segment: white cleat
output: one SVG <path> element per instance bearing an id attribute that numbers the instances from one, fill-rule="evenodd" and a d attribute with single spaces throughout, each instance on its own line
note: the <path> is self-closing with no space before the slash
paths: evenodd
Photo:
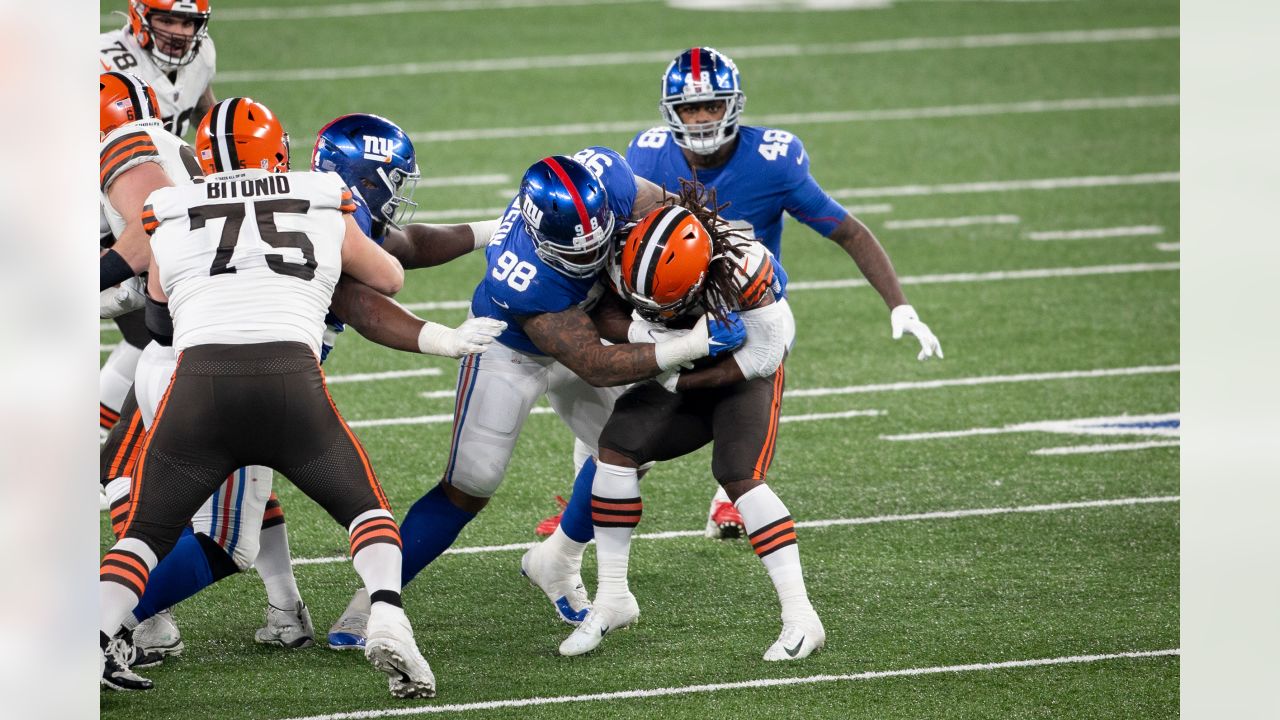
<path id="1" fill-rule="evenodd" d="M 180 655 L 184 648 L 179 629 L 174 621 L 170 610 L 166 609 L 137 625 L 132 632 L 132 644 L 142 654 L 159 656 L 163 657 Z"/>
<path id="2" fill-rule="evenodd" d="M 634 595 L 629 592 L 625 597 L 603 600 L 598 596 L 583 622 L 574 631 L 559 647 L 559 653 L 564 656 L 575 656 L 587 653 L 599 646 L 607 632 L 633 625 L 639 618 L 639 607 Z"/>
<path id="3" fill-rule="evenodd" d="M 293 609 L 280 609 L 269 604 L 266 613 L 266 625 L 255 631 L 255 643 L 274 645 L 293 649 L 314 645 L 314 629 L 309 611 L 300 599 Z"/>
<path id="4" fill-rule="evenodd" d="M 391 694 L 398 698 L 430 698 L 436 695 L 435 677 L 416 645 L 409 622 L 402 609 L 381 604 L 370 614 L 364 655 L 374 667 L 388 676 L 388 684 Z"/>
<path id="5" fill-rule="evenodd" d="M 361 588 L 353 596 L 343 613 L 330 629 L 327 636 L 328 648 L 335 650 L 341 650 L 364 649 L 365 641 L 370 612 L 370 600 L 366 589 Z"/>
<path id="6" fill-rule="evenodd" d="M 784 624 L 778 639 L 766 651 L 763 657 L 764 661 L 780 661 L 797 660 L 805 658 L 825 645 L 825 630 L 817 614 Z"/>
<path id="7" fill-rule="evenodd" d="M 532 585 L 542 590 L 552 604 L 558 618 L 568 624 L 578 626 L 586 617 L 592 606 L 581 577 L 579 568 L 572 567 L 569 561 L 557 553 L 544 549 L 546 543 L 539 543 L 525 553 L 520 560 L 521 572 Z"/>

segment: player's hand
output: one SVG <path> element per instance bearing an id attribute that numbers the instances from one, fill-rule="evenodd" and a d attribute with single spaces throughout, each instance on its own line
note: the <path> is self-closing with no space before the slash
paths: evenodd
<path id="1" fill-rule="evenodd" d="M 651 322 L 635 314 L 628 329 L 628 342 L 637 343 L 659 343 L 679 338 L 692 332 L 688 329 L 673 329 L 659 323 Z"/>
<path id="2" fill-rule="evenodd" d="M 939 341 L 927 325 L 920 321 L 913 307 L 905 304 L 893 308 L 891 312 L 891 319 L 892 339 L 899 340 L 905 332 L 914 336 L 920 341 L 921 350 L 917 356 L 918 360 L 922 361 L 936 354 L 940 360 L 944 357 Z"/>
<path id="3" fill-rule="evenodd" d="M 485 317 L 477 317 L 468 319 L 453 331 L 456 344 L 456 353 L 452 357 L 460 357 L 467 354 L 482 354 L 507 327 L 507 322 Z"/>
<path id="4" fill-rule="evenodd" d="M 730 311 L 725 314 L 725 320 L 720 320 L 710 314 L 706 315 L 708 338 L 708 357 L 716 357 L 730 353 L 742 346 L 746 340 L 746 327 L 736 312 Z"/>
<path id="5" fill-rule="evenodd" d="M 100 319 L 111 319 L 141 308 L 145 307 L 145 281 L 140 277 L 135 276 L 128 279 L 116 286 L 108 288 L 100 293 Z"/>

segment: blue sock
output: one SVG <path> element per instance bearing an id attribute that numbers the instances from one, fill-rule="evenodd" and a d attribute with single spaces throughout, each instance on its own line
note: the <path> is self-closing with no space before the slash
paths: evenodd
<path id="1" fill-rule="evenodd" d="M 410 509 L 401 524 L 400 530 L 403 547 L 402 572 L 402 586 L 407 584 L 423 569 L 453 544 L 463 527 L 474 518 L 475 514 L 460 509 L 449 500 L 441 485 L 437 484 L 433 489 L 417 501 Z"/>
<path id="2" fill-rule="evenodd" d="M 194 534 L 189 527 L 184 529 L 173 549 L 161 561 L 150 575 L 145 592 L 133 612 L 136 619 L 142 621 L 197 593 L 204 588 L 237 571 L 235 564 L 220 546 L 206 536 Z"/>
<path id="3" fill-rule="evenodd" d="M 560 525 L 567 537 L 577 542 L 587 543 L 595 536 L 591 517 L 590 500 L 596 465 L 595 459 L 589 456 L 575 479 L 572 494 L 568 504 L 562 513 Z"/>

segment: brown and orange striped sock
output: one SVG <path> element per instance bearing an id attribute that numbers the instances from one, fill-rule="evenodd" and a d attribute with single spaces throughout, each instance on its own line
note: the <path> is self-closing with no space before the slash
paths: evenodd
<path id="1" fill-rule="evenodd" d="M 743 494 L 735 504 L 743 518 L 753 548 L 762 561 L 774 585 L 781 605 L 783 621 L 814 613 L 804 583 L 794 523 L 784 504 L 767 485 L 762 484 Z"/>
<path id="2" fill-rule="evenodd" d="M 351 549 L 353 566 L 363 581 L 373 603 L 386 602 L 398 606 L 401 588 L 402 556 L 402 547 L 399 529 L 389 511 L 379 509 L 365 512 L 356 518 L 350 526 Z"/>
<path id="3" fill-rule="evenodd" d="M 627 577 L 631 536 L 642 517 L 642 501 L 640 496 L 638 475 L 636 469 L 598 462 L 591 490 L 591 502 L 592 520 L 597 547 L 598 577 L 597 601 L 629 594 Z"/>

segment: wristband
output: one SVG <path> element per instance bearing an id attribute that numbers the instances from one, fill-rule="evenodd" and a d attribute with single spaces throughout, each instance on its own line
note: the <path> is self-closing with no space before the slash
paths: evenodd
<path id="1" fill-rule="evenodd" d="M 479 222 L 467 223 L 473 233 L 474 241 L 473 249 L 477 250 L 487 246 L 499 226 L 499 222 L 497 219 Z"/>
<path id="2" fill-rule="evenodd" d="M 108 249 L 100 258 L 100 291 L 105 290 L 120 283 L 136 274 L 125 259 L 115 249 Z"/>
<path id="3" fill-rule="evenodd" d="M 446 348 L 446 344 L 453 331 L 449 327 L 430 321 L 425 321 L 419 332 L 418 339 L 418 348 L 420 353 L 447 356 L 454 356 Z"/>

